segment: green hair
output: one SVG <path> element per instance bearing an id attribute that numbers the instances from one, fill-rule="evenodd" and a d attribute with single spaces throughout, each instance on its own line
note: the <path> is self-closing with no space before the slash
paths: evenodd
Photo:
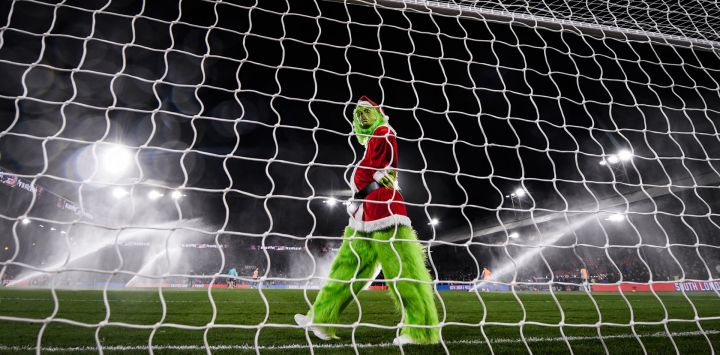
<path id="1" fill-rule="evenodd" d="M 376 129 L 380 126 L 386 123 L 385 117 L 379 109 L 375 107 L 367 105 L 357 105 L 353 112 L 353 121 L 354 131 L 358 140 L 360 144 L 365 145 Z M 368 128 L 363 128 L 360 122 L 360 118 L 359 113 L 363 110 L 370 110 L 376 119 L 374 123 Z"/>

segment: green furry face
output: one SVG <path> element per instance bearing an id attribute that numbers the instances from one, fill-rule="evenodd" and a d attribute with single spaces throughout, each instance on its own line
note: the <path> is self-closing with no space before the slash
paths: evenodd
<path id="1" fill-rule="evenodd" d="M 365 144 L 377 127 L 385 123 L 385 119 L 379 109 L 371 106 L 362 105 L 358 105 L 353 112 L 353 121 L 354 131 L 360 144 L 365 145 Z"/>

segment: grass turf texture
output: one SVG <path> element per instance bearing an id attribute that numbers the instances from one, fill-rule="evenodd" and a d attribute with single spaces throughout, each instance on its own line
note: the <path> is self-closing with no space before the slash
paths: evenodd
<path id="1" fill-rule="evenodd" d="M 162 294 L 167 306 L 164 319 L 158 290 L 109 291 L 107 295 L 108 313 L 100 290 L 57 290 L 58 304 L 54 303 L 50 290 L 0 289 L 0 316 L 42 319 L 49 317 L 57 305 L 56 318 L 92 324 L 90 328 L 58 322 L 50 322 L 43 332 L 41 343 L 45 351 L 62 351 L 66 353 L 97 352 L 95 340 L 96 324 L 104 320 L 109 312 L 109 325 L 100 328 L 98 335 L 106 353 L 146 353 L 152 329 L 136 329 L 112 325 L 117 322 L 146 326 L 162 323 L 152 338 L 155 354 L 204 353 L 204 330 L 179 329 L 171 324 L 202 327 L 212 321 L 213 309 L 206 290 L 163 290 Z M 305 330 L 290 327 L 294 313 L 305 313 L 308 308 L 302 290 L 263 290 L 268 307 L 256 289 L 214 289 L 211 294 L 217 309 L 214 324 L 220 327 L 207 330 L 207 343 L 219 354 L 253 353 L 256 339 L 263 353 L 309 353 Z M 700 317 L 720 317 L 720 297 L 713 293 L 689 294 L 692 304 L 679 293 L 660 293 L 662 304 L 650 293 L 626 294 L 630 308 L 618 293 L 593 293 L 605 323 L 629 324 L 631 308 L 636 322 L 655 322 L 665 319 L 664 305 L 670 319 L 682 319 L 690 322 L 669 322 L 669 332 L 684 335 L 673 338 L 682 353 L 711 353 L 710 347 L 694 321 L 693 304 Z M 451 353 L 490 353 L 478 325 L 485 311 L 475 293 L 450 291 L 440 293 L 446 309 L 445 322 L 455 322 L 444 327 L 441 334 Z M 513 293 L 482 293 L 487 322 L 512 323 L 507 325 L 487 325 L 483 327 L 496 353 L 527 352 L 519 327 L 524 312 Z M 561 292 L 556 294 L 565 316 L 563 331 L 575 353 L 605 353 L 595 328 L 578 328 L 572 324 L 596 324 L 599 316 L 589 296 L 580 292 Z M 0 320 L 0 353 L 32 353 L 42 324 Z M 363 291 L 359 297 L 362 307 L 362 322 L 391 326 L 400 320 L 385 291 Z M 533 353 L 569 353 L 559 327 L 526 324 L 521 329 Z M 530 292 L 517 294 L 526 310 L 526 322 L 559 323 L 562 316 L 550 293 Z M 390 345 L 397 331 L 360 325 L 355 332 L 355 342 L 363 346 L 358 350 L 364 354 L 399 353 L 399 349 Z M 601 331 L 610 353 L 643 353 L 640 344 L 628 326 L 602 326 Z M 636 325 L 635 329 L 648 353 L 675 353 L 669 338 L 657 333 L 665 331 L 663 325 Z M 355 354 L 351 344 L 352 328 L 340 328 L 340 341 L 322 342 L 311 336 L 317 354 Z M 700 322 L 716 351 L 720 350 L 720 319 Z M 441 345 L 404 347 L 412 354 L 432 354 L 445 352 Z M 346 325 L 358 320 L 358 307 L 352 303 L 340 319 Z M 313 300 L 317 291 L 308 291 L 308 296 Z M 243 326 L 247 328 L 221 328 L 228 325 Z M 442 305 L 437 303 L 442 320 Z M 256 331 L 264 320 L 265 326 Z"/>

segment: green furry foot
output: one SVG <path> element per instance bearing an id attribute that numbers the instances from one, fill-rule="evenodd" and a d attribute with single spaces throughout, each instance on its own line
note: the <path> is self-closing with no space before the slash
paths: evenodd
<path id="1" fill-rule="evenodd" d="M 333 329 L 329 328 L 313 326 L 307 326 L 310 322 L 310 318 L 307 316 L 301 314 L 297 314 L 293 317 L 295 321 L 299 326 L 306 327 L 317 337 L 322 340 L 334 340 L 341 339 L 335 335 Z"/>
<path id="2" fill-rule="evenodd" d="M 428 345 L 437 344 L 440 342 L 439 335 L 437 329 L 433 329 L 411 328 L 413 329 L 406 328 L 401 331 L 401 337 L 406 337 L 412 340 L 412 344 L 419 344 Z"/>

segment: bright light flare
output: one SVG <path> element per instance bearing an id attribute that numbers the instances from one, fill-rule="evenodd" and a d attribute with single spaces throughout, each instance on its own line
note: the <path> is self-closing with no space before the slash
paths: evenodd
<path id="1" fill-rule="evenodd" d="M 103 167 L 107 172 L 112 173 L 121 173 L 127 170 L 132 163 L 133 157 L 129 149 L 122 146 L 117 145 L 110 148 L 104 152 L 102 162 Z"/>
<path id="2" fill-rule="evenodd" d="M 519 233 L 515 232 L 508 234 L 508 237 L 512 239 L 516 239 L 520 237 Z"/>
<path id="3" fill-rule="evenodd" d="M 632 159 L 633 155 L 629 150 L 625 149 L 623 149 L 618 152 L 617 156 L 619 160 L 624 162 L 628 161 Z"/>
<path id="4" fill-rule="evenodd" d="M 165 195 L 156 190 L 151 190 L 147 195 L 150 200 L 156 200 L 164 196 Z"/>
<path id="5" fill-rule="evenodd" d="M 613 222 L 620 222 L 624 220 L 625 220 L 625 215 L 620 213 L 615 213 L 608 216 L 607 220 Z"/>
<path id="6" fill-rule="evenodd" d="M 338 200 L 333 197 L 329 197 L 331 198 L 328 198 L 324 201 L 322 202 L 324 203 L 331 207 L 336 205 L 337 201 Z"/>
<path id="7" fill-rule="evenodd" d="M 517 197 L 521 197 L 525 195 L 526 193 L 526 192 L 523 188 L 519 188 L 515 190 L 514 193 Z"/>
<path id="8" fill-rule="evenodd" d="M 607 162 L 611 164 L 615 164 L 619 162 L 619 159 L 617 155 L 614 154 L 609 156 L 608 155 Z"/>
<path id="9" fill-rule="evenodd" d="M 128 195 L 129 193 L 127 190 L 121 187 L 115 187 L 112 192 L 112 196 L 117 199 L 120 199 Z"/>
<path id="10" fill-rule="evenodd" d="M 26 218 L 23 218 L 21 222 L 24 225 L 26 225 L 30 223 L 31 222 L 30 219 Z"/>
<path id="11" fill-rule="evenodd" d="M 439 224 L 439 220 L 436 218 L 432 218 L 429 223 L 429 225 L 435 226 Z"/>
<path id="12" fill-rule="evenodd" d="M 180 191 L 176 190 L 171 193 L 171 198 L 175 200 L 177 200 L 183 197 L 184 196 Z"/>

